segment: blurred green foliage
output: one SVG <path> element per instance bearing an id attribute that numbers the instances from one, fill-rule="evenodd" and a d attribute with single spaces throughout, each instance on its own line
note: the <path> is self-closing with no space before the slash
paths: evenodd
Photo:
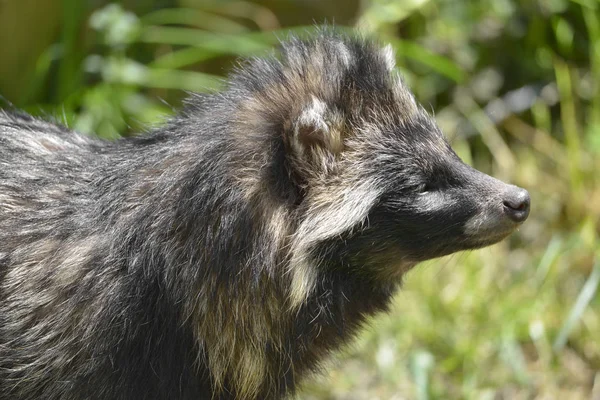
<path id="1" fill-rule="evenodd" d="M 5 64 L 18 60 L 33 60 L 22 68 L 2 69 L 0 89 L 7 101 L 34 114 L 52 116 L 81 131 L 112 138 L 138 131 L 173 114 L 186 90 L 205 91 L 219 88 L 236 58 L 267 53 L 288 31 L 307 32 L 313 22 L 328 21 L 373 33 L 396 48 L 398 65 L 421 102 L 430 108 L 462 158 L 487 172 L 531 190 L 533 210 L 530 219 L 516 235 L 493 247 L 426 263 L 410 273 L 390 315 L 379 317 L 344 355 L 332 361 L 325 376 L 308 383 L 299 398 L 321 399 L 600 399 L 600 180 L 600 2 L 596 0 L 484 0 L 480 1 L 432 0 L 310 1 L 151 0 L 114 2 L 70 0 L 39 0 L 36 26 L 28 27 L 27 0 L 0 8 L 0 53 Z M 53 31 L 52 38 L 31 33 Z"/>

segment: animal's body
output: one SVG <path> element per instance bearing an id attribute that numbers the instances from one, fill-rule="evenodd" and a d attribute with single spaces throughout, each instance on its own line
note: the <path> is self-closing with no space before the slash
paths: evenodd
<path id="1" fill-rule="evenodd" d="M 490 245 L 508 235 L 528 216 L 528 192 L 495 180 L 461 163 L 431 119 L 394 72 L 393 53 L 368 40 L 322 31 L 306 42 L 295 38 L 283 45 L 283 57 L 249 61 L 233 74 L 224 92 L 190 98 L 185 109 L 164 126 L 142 136 L 110 142 L 91 138 L 22 114 L 0 113 L 0 400 L 63 399 L 277 399 L 293 392 L 300 378 L 313 369 L 329 353 L 350 339 L 369 315 L 385 310 L 404 273 L 418 262 L 457 251 Z"/>

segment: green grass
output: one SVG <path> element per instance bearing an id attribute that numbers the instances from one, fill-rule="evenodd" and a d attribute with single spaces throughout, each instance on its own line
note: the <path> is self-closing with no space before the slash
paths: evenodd
<path id="1" fill-rule="evenodd" d="M 549 398 L 589 399 L 600 359 L 598 302 L 590 304 L 597 288 L 600 267 L 597 262 L 589 279 L 584 272 L 574 272 L 572 263 L 586 251 L 594 251 L 564 238 L 555 237 L 549 246 L 532 257 L 526 253 L 532 249 L 511 250 L 510 241 L 482 250 L 422 265 L 409 274 L 403 289 L 396 297 L 392 313 L 375 319 L 364 335 L 328 371 L 326 378 L 306 385 L 306 390 L 300 398 L 338 399 L 397 398 L 465 399 L 500 398 L 512 399 Z M 521 235 L 527 235 L 525 226 Z"/>

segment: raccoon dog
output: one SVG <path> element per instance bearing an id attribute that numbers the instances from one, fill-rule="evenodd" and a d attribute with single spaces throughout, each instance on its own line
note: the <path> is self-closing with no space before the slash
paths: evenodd
<path id="1" fill-rule="evenodd" d="M 192 96 L 180 114 L 148 134 L 112 142 L 91 138 L 23 114 L 0 112 L 0 400 L 65 399 L 276 399 L 292 394 L 300 378 L 316 368 L 320 360 L 353 337 L 366 318 L 385 309 L 406 271 L 421 261 L 498 242 L 517 228 L 529 215 L 528 191 L 501 182 L 464 164 L 452 150 L 434 122 L 399 78 L 391 49 L 365 39 L 322 29 L 307 41 L 293 38 L 283 45 L 280 57 L 250 60 L 234 71 L 224 92 Z"/>

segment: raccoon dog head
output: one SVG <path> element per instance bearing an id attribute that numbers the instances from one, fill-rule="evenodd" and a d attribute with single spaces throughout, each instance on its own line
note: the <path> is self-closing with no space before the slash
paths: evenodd
<path id="1" fill-rule="evenodd" d="M 382 48 L 372 41 L 328 32 L 322 32 L 308 41 L 294 39 L 283 45 L 283 55 L 279 61 L 256 60 L 241 81 L 254 83 L 249 88 L 252 100 L 246 106 L 253 108 L 262 125 L 277 133 L 284 143 L 286 163 L 291 182 L 303 193 L 298 206 L 299 224 L 292 248 L 293 267 L 301 271 L 299 279 L 310 287 L 309 264 L 364 271 L 373 269 L 386 275 L 393 274 L 397 268 L 462 250 L 477 248 L 495 243 L 508 235 L 527 219 L 531 201 L 526 190 L 499 181 L 466 165 L 454 152 L 430 115 L 420 106 L 395 69 L 393 51 L 389 46 Z"/>

